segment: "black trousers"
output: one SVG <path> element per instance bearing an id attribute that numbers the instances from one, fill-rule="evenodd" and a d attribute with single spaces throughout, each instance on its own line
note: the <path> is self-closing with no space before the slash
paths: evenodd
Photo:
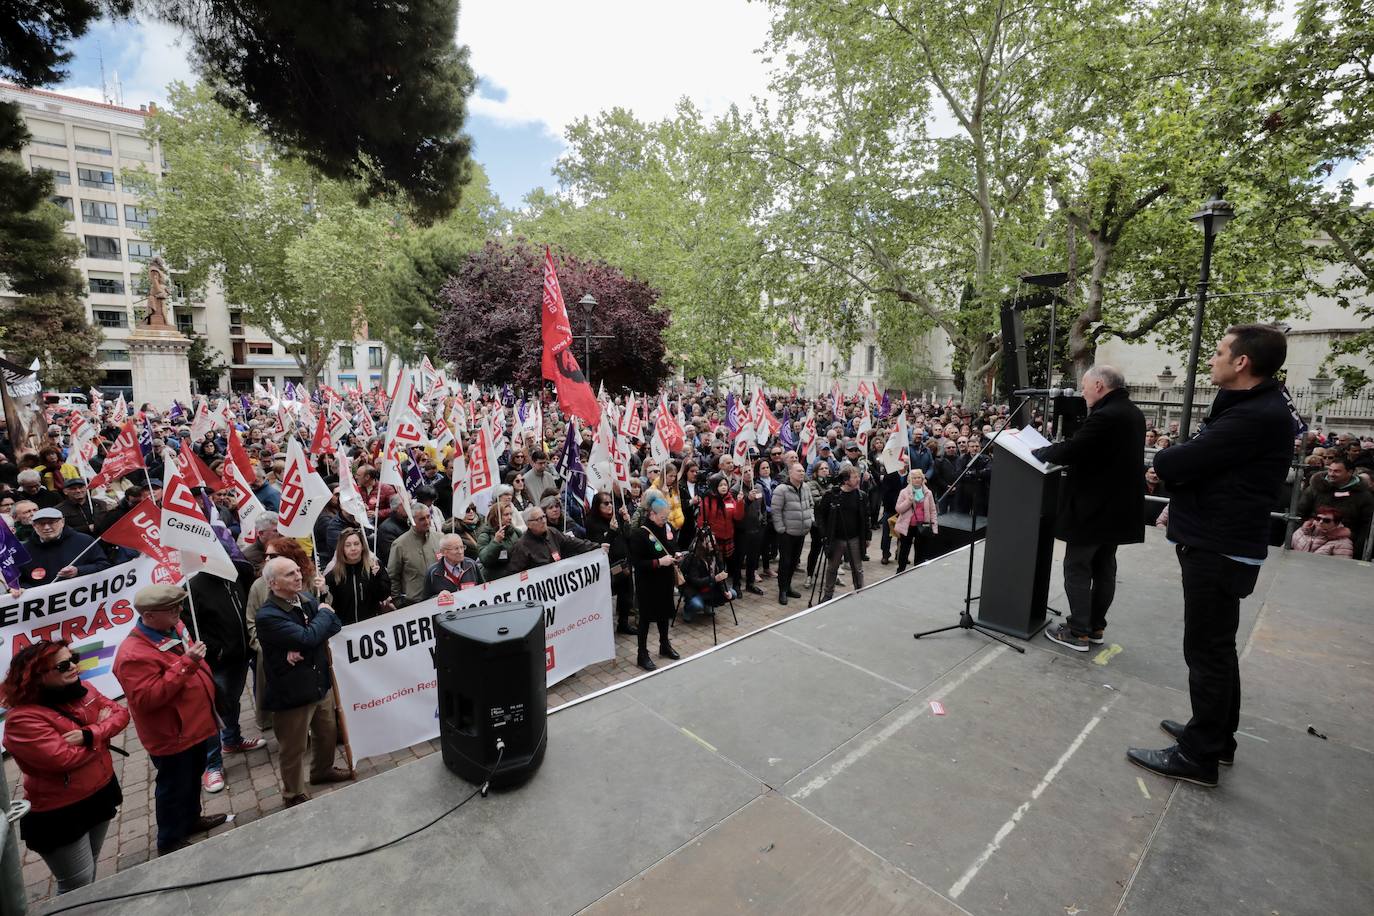
<path id="1" fill-rule="evenodd" d="M 1179 545 L 1176 549 L 1180 564 L 1184 596 L 1184 655 L 1188 668 L 1192 715 L 1178 743 L 1188 756 L 1203 763 L 1217 760 L 1224 751 L 1235 747 L 1234 733 L 1238 729 L 1241 693 L 1236 641 L 1240 601 L 1254 590 L 1260 567 L 1241 563 L 1217 553 Z"/>
<path id="2" fill-rule="evenodd" d="M 792 588 L 792 581 L 799 564 L 805 535 L 793 535 L 779 532 L 776 536 L 779 552 L 778 575 L 778 585 L 780 593 L 784 593 Z"/>
<path id="3" fill-rule="evenodd" d="M 1075 543 L 1066 545 L 1063 564 L 1064 585 L 1070 611 L 1068 625 L 1074 635 L 1085 636 L 1105 628 L 1106 615 L 1114 597 L 1117 569 L 1116 556 L 1117 544 L 1091 544 Z"/>
<path id="4" fill-rule="evenodd" d="M 212 747 L 218 747 L 219 738 L 217 734 L 184 750 L 168 755 L 149 755 L 156 770 L 154 795 L 157 832 L 157 846 L 159 850 L 169 849 L 184 840 L 201 814 L 201 777 L 205 770 L 207 755 Z"/>

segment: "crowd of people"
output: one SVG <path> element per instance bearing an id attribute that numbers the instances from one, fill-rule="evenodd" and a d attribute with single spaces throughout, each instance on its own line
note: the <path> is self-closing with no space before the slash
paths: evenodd
<path id="1" fill-rule="evenodd" d="M 194 435 L 190 410 L 144 407 L 130 415 L 145 439 L 145 468 L 93 489 L 72 454 L 71 424 L 78 417 L 101 430 L 88 466 L 98 471 L 121 430 L 110 409 L 54 411 L 42 447 L 18 450 L 0 433 L 0 515 L 27 552 L 10 595 L 134 559 L 135 553 L 100 537 L 147 498 L 161 500 L 164 449 L 189 448 L 206 468 L 205 506 L 232 549 L 237 580 L 199 572 L 181 587 L 151 586 L 137 596 L 138 624 L 119 649 L 113 670 L 127 698 L 127 710 L 80 683 L 69 644 L 43 641 L 14 656 L 0 698 L 11 709 L 3 741 L 21 767 L 33 809 L 20 826 L 25 841 L 45 858 L 64 892 L 91 880 L 103 835 L 120 798 L 110 759 L 113 739 L 132 721 L 156 768 L 157 847 L 165 854 L 223 819 L 202 815 L 201 794 L 224 789 L 223 756 L 263 748 L 264 738 L 245 738 L 240 722 L 248 714 L 277 741 L 282 796 L 289 807 L 309 798 L 307 786 L 354 779 L 336 760 L 337 724 L 326 643 L 341 627 L 588 551 L 607 552 L 617 632 L 637 637 L 637 665 L 651 671 L 650 630 L 657 629 L 659 658 L 677 659 L 668 624 L 707 618 L 743 593 L 772 594 L 781 606 L 804 596 L 828 600 L 839 586 L 861 587 L 875 538 L 880 562 L 899 571 L 933 557 L 942 514 L 986 512 L 992 467 L 987 442 L 1008 420 L 1008 406 L 905 398 L 774 395 L 767 404 L 782 425 L 736 458 L 732 444 L 739 417 L 732 397 L 700 385 L 678 387 L 663 400 L 682 421 L 680 447 L 656 456 L 646 436 L 630 441 L 629 479 L 592 493 L 574 491 L 569 449 L 583 468 L 592 460 L 594 429 L 582 424 L 569 436 L 569 421 L 546 395 L 532 429 L 510 389 L 471 392 L 462 404 L 467 426 L 454 429 L 451 389 L 426 410 L 427 444 L 407 450 L 403 487 L 381 482 L 388 404 L 377 392 L 329 393 L 368 434 L 350 431 L 311 459 L 333 494 L 309 537 L 286 537 L 277 528 L 289 439 L 309 441 L 311 430 L 278 396 L 242 398 Z M 1368 530 L 1372 442 L 1308 439 L 1314 473 L 1302 491 L 1305 521 L 1293 547 L 1343 555 L 1341 531 Z M 495 461 L 500 483 L 486 508 L 454 504 L 454 456 L 471 453 L 473 429 L 498 417 L 504 435 Z M 263 509 L 246 522 L 239 510 L 242 495 L 226 482 L 231 428 L 251 463 L 251 496 Z M 1145 456 L 1171 447 L 1170 431 L 1148 430 Z M 350 512 L 341 496 L 356 488 L 366 513 Z M 1145 471 L 1145 492 L 1167 496 L 1162 481 Z M 811 449 L 800 447 L 804 417 L 816 425 Z M 189 590 L 195 618 L 181 612 Z"/>

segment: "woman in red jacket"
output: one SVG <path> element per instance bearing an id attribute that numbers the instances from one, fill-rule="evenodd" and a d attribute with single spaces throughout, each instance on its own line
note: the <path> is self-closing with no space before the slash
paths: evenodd
<path id="1" fill-rule="evenodd" d="M 65 641 L 40 641 L 18 652 L 0 689 L 0 703 L 10 708 L 5 722 L 4 745 L 21 769 L 25 793 L 32 807 L 21 821 L 21 835 L 29 847 L 42 856 L 55 877 L 59 895 L 93 882 L 99 853 L 108 827 L 123 797 L 113 770 L 110 743 L 131 721 L 127 710 L 79 681 L 78 658 Z"/>
<path id="2" fill-rule="evenodd" d="M 732 492 L 729 479 L 720 473 L 712 475 L 702 496 L 698 537 L 700 537 L 700 526 L 709 528 L 715 539 L 719 556 L 724 560 L 735 592 L 740 594 L 743 552 L 735 549 L 735 525 L 745 517 L 745 504 L 743 499 Z"/>

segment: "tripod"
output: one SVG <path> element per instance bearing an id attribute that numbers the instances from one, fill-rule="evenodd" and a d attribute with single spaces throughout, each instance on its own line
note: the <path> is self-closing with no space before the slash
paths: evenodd
<path id="1" fill-rule="evenodd" d="M 818 512 L 825 506 L 825 517 L 819 529 L 821 537 L 821 549 L 815 575 L 811 579 L 811 586 L 808 598 L 808 607 L 814 606 L 816 590 L 821 584 L 829 569 L 835 522 L 835 507 L 831 495 L 840 484 L 832 484 L 817 502 L 816 507 Z M 827 503 L 827 498 L 831 498 L 833 502 Z"/>
<path id="2" fill-rule="evenodd" d="M 718 542 L 709 524 L 705 522 L 702 504 L 698 504 L 696 515 L 696 528 L 692 543 L 685 546 L 694 553 L 698 539 L 705 545 L 710 555 L 716 562 L 707 566 L 712 576 L 728 567 Z M 731 591 L 732 581 L 727 585 L 725 592 L 735 626 L 738 626 L 738 618 Z M 712 608 L 710 614 L 712 625 L 713 645 L 718 643 L 715 608 Z"/>
<path id="3" fill-rule="evenodd" d="M 979 596 L 972 596 L 972 585 L 976 544 L 975 534 L 980 492 L 975 490 L 970 506 L 971 512 L 969 554 L 966 585 L 966 594 L 958 622 L 952 625 L 914 633 L 913 637 L 918 640 L 923 637 L 956 629 L 974 630 L 1023 654 L 1025 649 L 973 621 L 971 605 Z M 988 442 L 968 464 L 951 485 L 946 495 L 966 476 L 974 469 L 1007 427 L 1005 426 L 996 430 Z M 1029 401 L 1030 397 L 1023 397 L 1021 403 L 1007 416 L 1014 417 Z M 978 482 L 980 490 L 984 483 L 975 475 L 970 479 Z"/>

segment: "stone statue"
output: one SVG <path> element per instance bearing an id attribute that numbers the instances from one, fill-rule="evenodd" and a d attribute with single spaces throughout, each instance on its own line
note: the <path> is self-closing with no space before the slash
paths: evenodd
<path id="1" fill-rule="evenodd" d="M 148 264 L 149 290 L 147 299 L 149 311 L 144 323 L 151 328 L 172 328 L 167 318 L 166 305 L 169 296 L 168 287 L 168 271 L 161 255 L 155 255 Z"/>

